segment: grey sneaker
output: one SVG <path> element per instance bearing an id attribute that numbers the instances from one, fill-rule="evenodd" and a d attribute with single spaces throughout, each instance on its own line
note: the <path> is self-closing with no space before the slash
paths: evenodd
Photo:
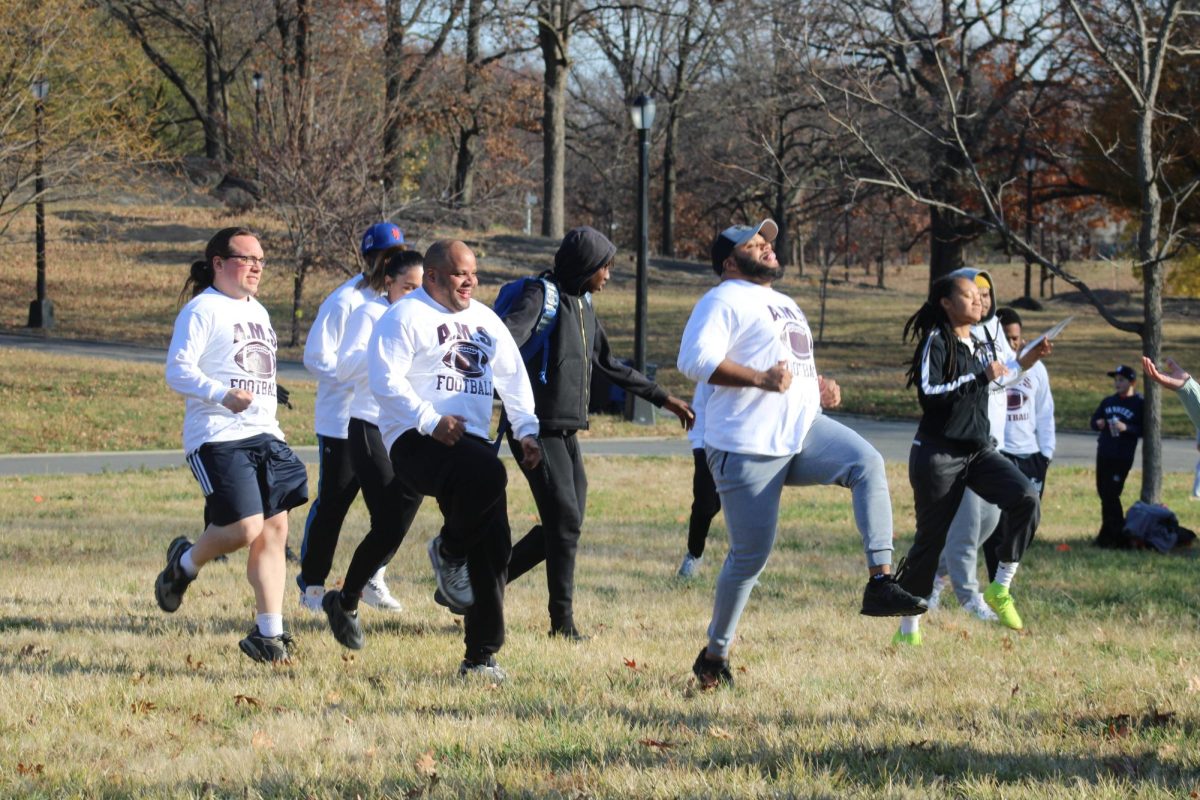
<path id="1" fill-rule="evenodd" d="M 458 672 L 459 678 L 483 678 L 498 684 L 504 682 L 507 676 L 505 672 L 498 664 L 494 656 L 489 656 L 488 661 L 481 663 L 468 661 L 464 659 L 460 665 Z"/>
<path id="2" fill-rule="evenodd" d="M 239 649 L 254 661 L 262 663 L 285 663 L 291 661 L 291 650 L 294 646 L 294 641 L 290 634 L 286 631 L 279 636 L 271 637 L 263 636 L 255 625 L 250 631 L 248 635 L 239 642 Z"/>
<path id="3" fill-rule="evenodd" d="M 357 612 L 349 612 L 342 607 L 341 600 L 341 592 L 337 590 L 332 590 L 325 593 L 321 602 L 322 607 L 328 619 L 331 630 L 336 640 L 345 647 L 354 650 L 361 650 L 364 644 L 364 638 Z"/>
<path id="4" fill-rule="evenodd" d="M 963 609 L 977 618 L 982 621 L 989 622 L 995 622 L 999 620 L 998 615 L 987 604 L 981 592 L 975 592 L 970 600 L 962 606 Z"/>
<path id="5" fill-rule="evenodd" d="M 433 597 L 436 604 L 446 608 L 453 614 L 460 616 L 466 615 L 467 609 L 451 604 L 441 592 L 441 590 L 436 588 Z"/>
<path id="6" fill-rule="evenodd" d="M 326 592 L 324 585 L 311 585 L 302 590 L 299 596 L 299 603 L 301 608 L 307 611 L 316 613 L 320 613 L 322 609 L 322 599 Z"/>
<path id="7" fill-rule="evenodd" d="M 465 609 L 473 605 L 475 601 L 470 582 L 466 559 L 453 559 L 445 557 L 441 552 L 441 537 L 439 536 L 429 542 L 427 549 L 433 568 L 438 588 L 451 606 Z"/>
<path id="8" fill-rule="evenodd" d="M 677 573 L 678 578 L 690 579 L 694 578 L 698 575 L 702 560 L 702 557 L 693 556 L 689 551 L 685 556 Z"/>
<path id="9" fill-rule="evenodd" d="M 155 598 L 162 611 L 173 613 L 180 607 L 183 595 L 194 578 L 187 575 L 179 564 L 182 555 L 193 545 L 186 537 L 180 536 L 173 540 L 168 546 L 166 558 L 166 566 L 158 575 L 155 582 Z"/>
<path id="10" fill-rule="evenodd" d="M 381 567 L 368 580 L 362 591 L 361 600 L 374 609 L 398 612 L 403 611 L 403 606 L 391 593 L 384 579 L 384 572 L 385 568 Z"/>

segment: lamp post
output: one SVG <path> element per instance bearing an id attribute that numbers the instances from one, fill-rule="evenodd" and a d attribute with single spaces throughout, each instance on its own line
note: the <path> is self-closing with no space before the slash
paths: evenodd
<path id="1" fill-rule="evenodd" d="M 44 110 L 44 99 L 48 96 L 50 85 L 46 78 L 36 78 L 29 87 L 35 99 L 35 239 L 36 263 L 36 298 L 29 306 L 28 327 L 47 329 L 53 327 L 54 321 L 53 303 L 48 299 L 46 285 L 45 222 L 43 197 L 45 192 L 41 134 Z"/>
<path id="2" fill-rule="evenodd" d="M 648 207 L 649 183 L 649 143 L 648 134 L 653 124 L 656 104 L 652 98 L 641 93 L 630 106 L 631 119 L 638 136 L 639 167 L 638 190 L 637 245 L 634 368 L 646 374 L 647 303 L 648 283 L 647 271 L 648 261 L 649 211 Z M 643 424 L 651 424 L 653 420 L 653 408 L 647 400 L 626 392 L 625 418 Z"/>
<path id="3" fill-rule="evenodd" d="M 1025 239 L 1027 247 L 1025 252 L 1024 297 L 1028 307 L 1032 307 L 1033 302 L 1031 294 L 1031 266 L 1032 262 L 1029 250 L 1033 244 L 1032 230 L 1033 222 L 1033 177 L 1037 164 L 1037 159 L 1031 155 L 1027 155 L 1024 160 L 1024 165 L 1026 172 L 1026 200 Z"/>
<path id="4" fill-rule="evenodd" d="M 257 139 L 260 127 L 261 98 L 265 82 L 265 78 L 261 72 L 255 71 L 252 76 L 252 83 L 255 93 L 255 104 L 254 133 Z"/>

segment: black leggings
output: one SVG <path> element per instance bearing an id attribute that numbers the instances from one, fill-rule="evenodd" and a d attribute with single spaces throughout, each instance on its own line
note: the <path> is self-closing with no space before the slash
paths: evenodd
<path id="1" fill-rule="evenodd" d="M 704 448 L 692 449 L 694 461 L 693 486 L 693 501 L 689 520 L 688 543 L 688 552 L 696 558 L 702 557 L 712 520 L 721 508 L 720 498 L 707 462 L 706 454 Z"/>
<path id="2" fill-rule="evenodd" d="M 297 580 L 302 590 L 309 585 L 324 585 L 329 574 L 344 518 L 358 493 L 360 486 L 352 465 L 347 440 L 320 435 L 318 439 L 319 457 L 319 479 L 316 499 L 312 502 L 305 526 L 301 549 L 301 571 Z"/>
<path id="3" fill-rule="evenodd" d="M 479 663 L 500 650 L 505 638 L 503 603 L 511 545 L 506 496 L 507 473 L 491 443 L 466 435 L 451 448 L 410 428 L 393 443 L 390 454 L 396 478 L 414 494 L 435 497 L 444 518 L 440 534 L 444 552 L 452 558 L 466 558 L 475 602 L 464 616 L 464 637 L 467 660 Z"/>
<path id="4" fill-rule="evenodd" d="M 1039 453 L 1028 455 L 1001 454 L 1008 459 L 1034 484 L 1038 491 L 1039 500 L 1043 495 L 1049 461 Z M 1002 512 L 995 531 L 986 539 L 982 546 L 990 582 L 994 581 L 1000 559 L 999 554 L 1000 543 L 1005 539 L 1004 528 L 1008 526 L 1007 515 Z"/>
<path id="5" fill-rule="evenodd" d="M 909 477 L 914 493 L 916 520 L 915 539 L 898 577 L 899 585 L 912 594 L 923 597 L 931 593 L 935 574 L 948 529 L 961 501 L 965 489 L 970 488 L 986 502 L 998 506 L 1007 513 L 1009 523 L 996 551 L 1001 562 L 1019 562 L 1032 537 L 1040 519 L 1040 503 L 1037 491 L 1026 477 L 992 446 L 972 451 L 954 443 L 919 435 L 910 450 Z"/>
<path id="6" fill-rule="evenodd" d="M 342 590 L 345 606 L 351 609 L 355 606 L 365 584 L 377 570 L 389 563 L 407 533 L 423 499 L 394 478 L 394 471 L 377 425 L 352 417 L 349 423 L 349 454 L 370 516 L 371 528 L 355 551 L 347 571 Z"/>

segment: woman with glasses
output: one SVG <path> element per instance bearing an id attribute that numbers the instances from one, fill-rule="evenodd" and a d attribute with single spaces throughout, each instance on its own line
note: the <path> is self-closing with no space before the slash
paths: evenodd
<path id="1" fill-rule="evenodd" d="M 1041 509 L 1037 490 L 1012 463 L 999 454 L 991 440 L 988 410 L 989 385 L 1007 374 L 1007 368 L 971 330 L 984 315 L 979 288 L 969 276 L 952 274 L 933 282 L 927 301 L 905 324 L 904 339 L 918 342 L 907 375 L 909 387 L 916 386 L 922 415 L 909 457 L 909 477 L 914 493 L 916 525 L 915 540 L 896 579 L 907 592 L 920 597 L 929 595 L 949 527 L 967 487 L 1008 514 L 1009 525 L 999 549 L 1001 561 L 995 579 L 984 593 L 984 599 L 1005 626 L 1019 630 L 1023 625 L 1009 590 L 1021 558 L 1038 524 Z M 921 645 L 918 616 L 905 616 L 892 643 Z M 1048 339 L 1032 351 L 1031 363 L 1051 352 Z"/>
<path id="2" fill-rule="evenodd" d="M 285 443 L 276 418 L 276 338 L 267 311 L 255 298 L 266 262 L 257 235 L 246 228 L 225 228 L 209 240 L 203 261 L 194 262 L 180 298 L 191 296 L 177 317 L 167 358 L 166 382 L 186 399 L 182 441 L 188 462 L 205 495 L 207 526 L 195 543 L 180 535 L 168 545 L 166 566 L 154 582 L 158 606 L 168 613 L 176 612 L 188 587 L 205 564 L 222 555 L 247 547 L 247 578 L 255 592 L 256 622 L 239 646 L 255 662 L 288 661 L 294 640 L 283 628 L 282 606 L 286 576 L 287 511 L 308 500 L 306 468 Z"/>

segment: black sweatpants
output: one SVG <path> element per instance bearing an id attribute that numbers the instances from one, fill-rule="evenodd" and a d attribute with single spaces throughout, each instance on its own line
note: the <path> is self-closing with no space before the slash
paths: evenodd
<path id="1" fill-rule="evenodd" d="M 1119 547 L 1124 540 L 1123 530 L 1125 518 L 1121 497 L 1128 474 L 1133 464 L 1133 459 L 1117 459 L 1097 457 L 1095 473 L 1096 477 L 1096 487 L 1101 503 L 1101 512 L 1102 518 L 1100 530 L 1095 543 L 1102 546 Z"/>
<path id="2" fill-rule="evenodd" d="M 503 603 L 511 545 L 506 496 L 507 474 L 491 443 L 467 435 L 451 448 L 413 430 L 408 430 L 393 443 L 390 455 L 395 477 L 414 494 L 435 497 L 445 520 L 440 532 L 444 552 L 454 558 L 466 557 L 475 602 L 464 616 L 466 659 L 476 663 L 485 661 L 503 646 L 505 634 Z"/>
<path id="3" fill-rule="evenodd" d="M 533 470 L 523 469 L 539 512 L 540 524 L 535 526 L 514 546 L 508 569 L 509 581 L 513 581 L 540 563 L 545 562 L 549 598 L 548 607 L 552 630 L 567 630 L 574 626 L 573 601 L 575 562 L 587 500 L 587 479 L 575 431 L 549 431 L 541 433 L 542 463 Z M 520 444 L 510 434 L 509 446 L 519 463 L 523 455 Z"/>
<path id="4" fill-rule="evenodd" d="M 1040 453 L 1025 455 L 1018 455 L 1002 452 L 1001 454 L 1015 465 L 1034 485 L 1038 491 L 1039 500 L 1043 497 L 1047 472 L 1049 463 Z M 1005 537 L 1003 530 L 1008 524 L 1007 514 L 1002 512 L 996 528 L 984 542 L 982 546 L 990 582 L 994 581 L 1000 559 L 999 552 L 1000 543 Z"/>
<path id="5" fill-rule="evenodd" d="M 319 475 L 317 495 L 312 503 L 306 520 L 301 549 L 301 571 L 296 580 L 302 591 L 309 585 L 324 585 L 328 577 L 344 519 L 360 488 L 351 461 L 348 440 L 318 435 L 319 459 Z"/>
<path id="6" fill-rule="evenodd" d="M 352 417 L 349 424 L 349 446 L 351 461 L 370 515 L 371 528 L 355 551 L 348 568 L 342 590 L 343 597 L 349 599 L 349 608 L 355 604 L 367 582 L 378 569 L 389 563 L 410 528 L 423 498 L 409 490 L 402 482 L 396 481 L 394 471 L 378 427 L 371 423 Z"/>
<path id="7" fill-rule="evenodd" d="M 968 450 L 952 442 L 935 439 L 919 434 L 910 451 L 909 478 L 913 488 L 916 518 L 916 535 L 897 580 L 911 594 L 923 597 L 930 594 L 940 555 L 945 543 L 946 533 L 959 506 L 965 489 L 970 488 L 986 502 L 996 505 L 1009 514 L 1010 524 L 998 549 L 1000 561 L 1019 562 L 1040 520 L 1040 503 L 1037 491 L 1026 477 L 991 445 L 977 450 Z"/>
<path id="8" fill-rule="evenodd" d="M 688 552 L 697 559 L 703 556 L 712 520 L 721 508 L 720 499 L 707 461 L 705 449 L 692 449 L 694 461 L 693 486 L 693 501 L 690 514 L 688 537 Z"/>

